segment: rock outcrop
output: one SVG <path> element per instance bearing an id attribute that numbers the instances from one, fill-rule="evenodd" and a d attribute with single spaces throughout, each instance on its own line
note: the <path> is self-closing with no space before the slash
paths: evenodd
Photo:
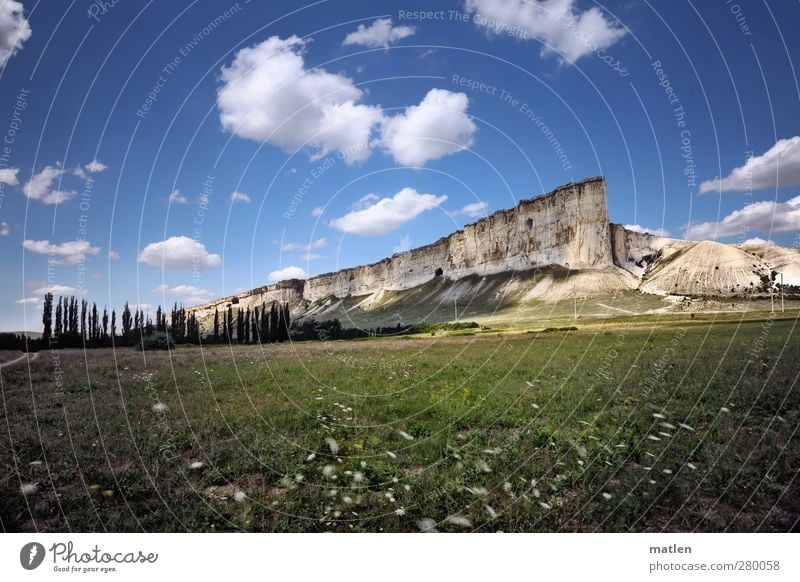
<path id="1" fill-rule="evenodd" d="M 776 269 L 786 274 L 788 285 L 800 285 L 800 250 L 763 245 L 738 246 L 707 242 L 691 242 L 631 231 L 608 220 L 605 179 L 597 177 L 559 187 L 546 195 L 524 200 L 512 209 L 498 211 L 435 242 L 373 263 L 299 280 L 284 281 L 220 299 L 192 308 L 203 329 L 208 331 L 215 309 L 252 309 L 276 301 L 289 303 L 294 317 L 336 315 L 348 300 L 353 309 L 368 311 L 385 303 L 387 294 L 409 292 L 428 294 L 429 301 L 448 301 L 490 288 L 494 297 L 521 301 L 552 301 L 632 290 L 658 295 L 723 296 L 754 294 L 768 287 Z"/>

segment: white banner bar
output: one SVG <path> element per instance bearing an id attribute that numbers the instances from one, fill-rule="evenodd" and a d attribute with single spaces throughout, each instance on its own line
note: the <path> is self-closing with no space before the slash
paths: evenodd
<path id="1" fill-rule="evenodd" d="M 439 580 L 612 580 L 616 581 L 723 580 L 735 579 L 765 581 L 800 580 L 798 537 L 788 534 L 61 534 L 7 534 L 0 536 L 0 580 L 45 580 L 84 579 L 121 581 L 158 580 L 246 580 L 254 574 L 265 580 L 321 580 L 328 582 Z"/>

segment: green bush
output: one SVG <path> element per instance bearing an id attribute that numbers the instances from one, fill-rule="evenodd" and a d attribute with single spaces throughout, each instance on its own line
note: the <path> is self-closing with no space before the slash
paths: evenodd
<path id="1" fill-rule="evenodd" d="M 136 345 L 137 350 L 141 351 L 146 350 L 167 350 L 175 348 L 175 343 L 172 337 L 168 333 L 162 332 L 155 332 L 155 333 L 145 336 Z"/>

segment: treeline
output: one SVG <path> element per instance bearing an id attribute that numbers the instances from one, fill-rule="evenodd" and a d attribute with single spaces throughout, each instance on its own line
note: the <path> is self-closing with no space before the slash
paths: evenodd
<path id="1" fill-rule="evenodd" d="M 166 334 L 171 344 L 248 343 L 269 343 L 287 341 L 290 337 L 291 317 L 288 303 L 264 303 L 260 309 L 237 309 L 235 313 L 230 305 L 221 313 L 215 309 L 213 328 L 204 334 L 194 313 L 175 303 L 169 314 L 158 305 L 154 321 L 148 312 L 136 306 L 133 311 L 127 301 L 118 319 L 116 310 L 99 309 L 95 303 L 89 304 L 86 300 L 60 296 L 56 301 L 52 293 L 47 293 L 44 298 L 42 319 L 43 329 L 41 338 L 34 339 L 27 336 L 10 333 L 0 333 L 0 349 L 37 351 L 46 348 L 91 348 L 117 346 L 144 346 L 147 338 L 156 334 Z"/>

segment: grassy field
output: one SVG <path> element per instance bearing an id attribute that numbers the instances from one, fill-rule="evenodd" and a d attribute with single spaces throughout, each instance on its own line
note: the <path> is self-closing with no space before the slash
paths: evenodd
<path id="1" fill-rule="evenodd" d="M 589 324 L 571 332 L 485 333 L 268 346 L 182 347 L 171 353 L 112 350 L 41 352 L 36 360 L 3 368 L 0 444 L 0 524 L 5 531 L 510 531 L 796 531 L 800 514 L 800 450 L 796 433 L 800 419 L 800 334 L 796 319 L 773 320 L 752 314 L 747 322 L 737 318 L 660 322 L 631 319 Z"/>

